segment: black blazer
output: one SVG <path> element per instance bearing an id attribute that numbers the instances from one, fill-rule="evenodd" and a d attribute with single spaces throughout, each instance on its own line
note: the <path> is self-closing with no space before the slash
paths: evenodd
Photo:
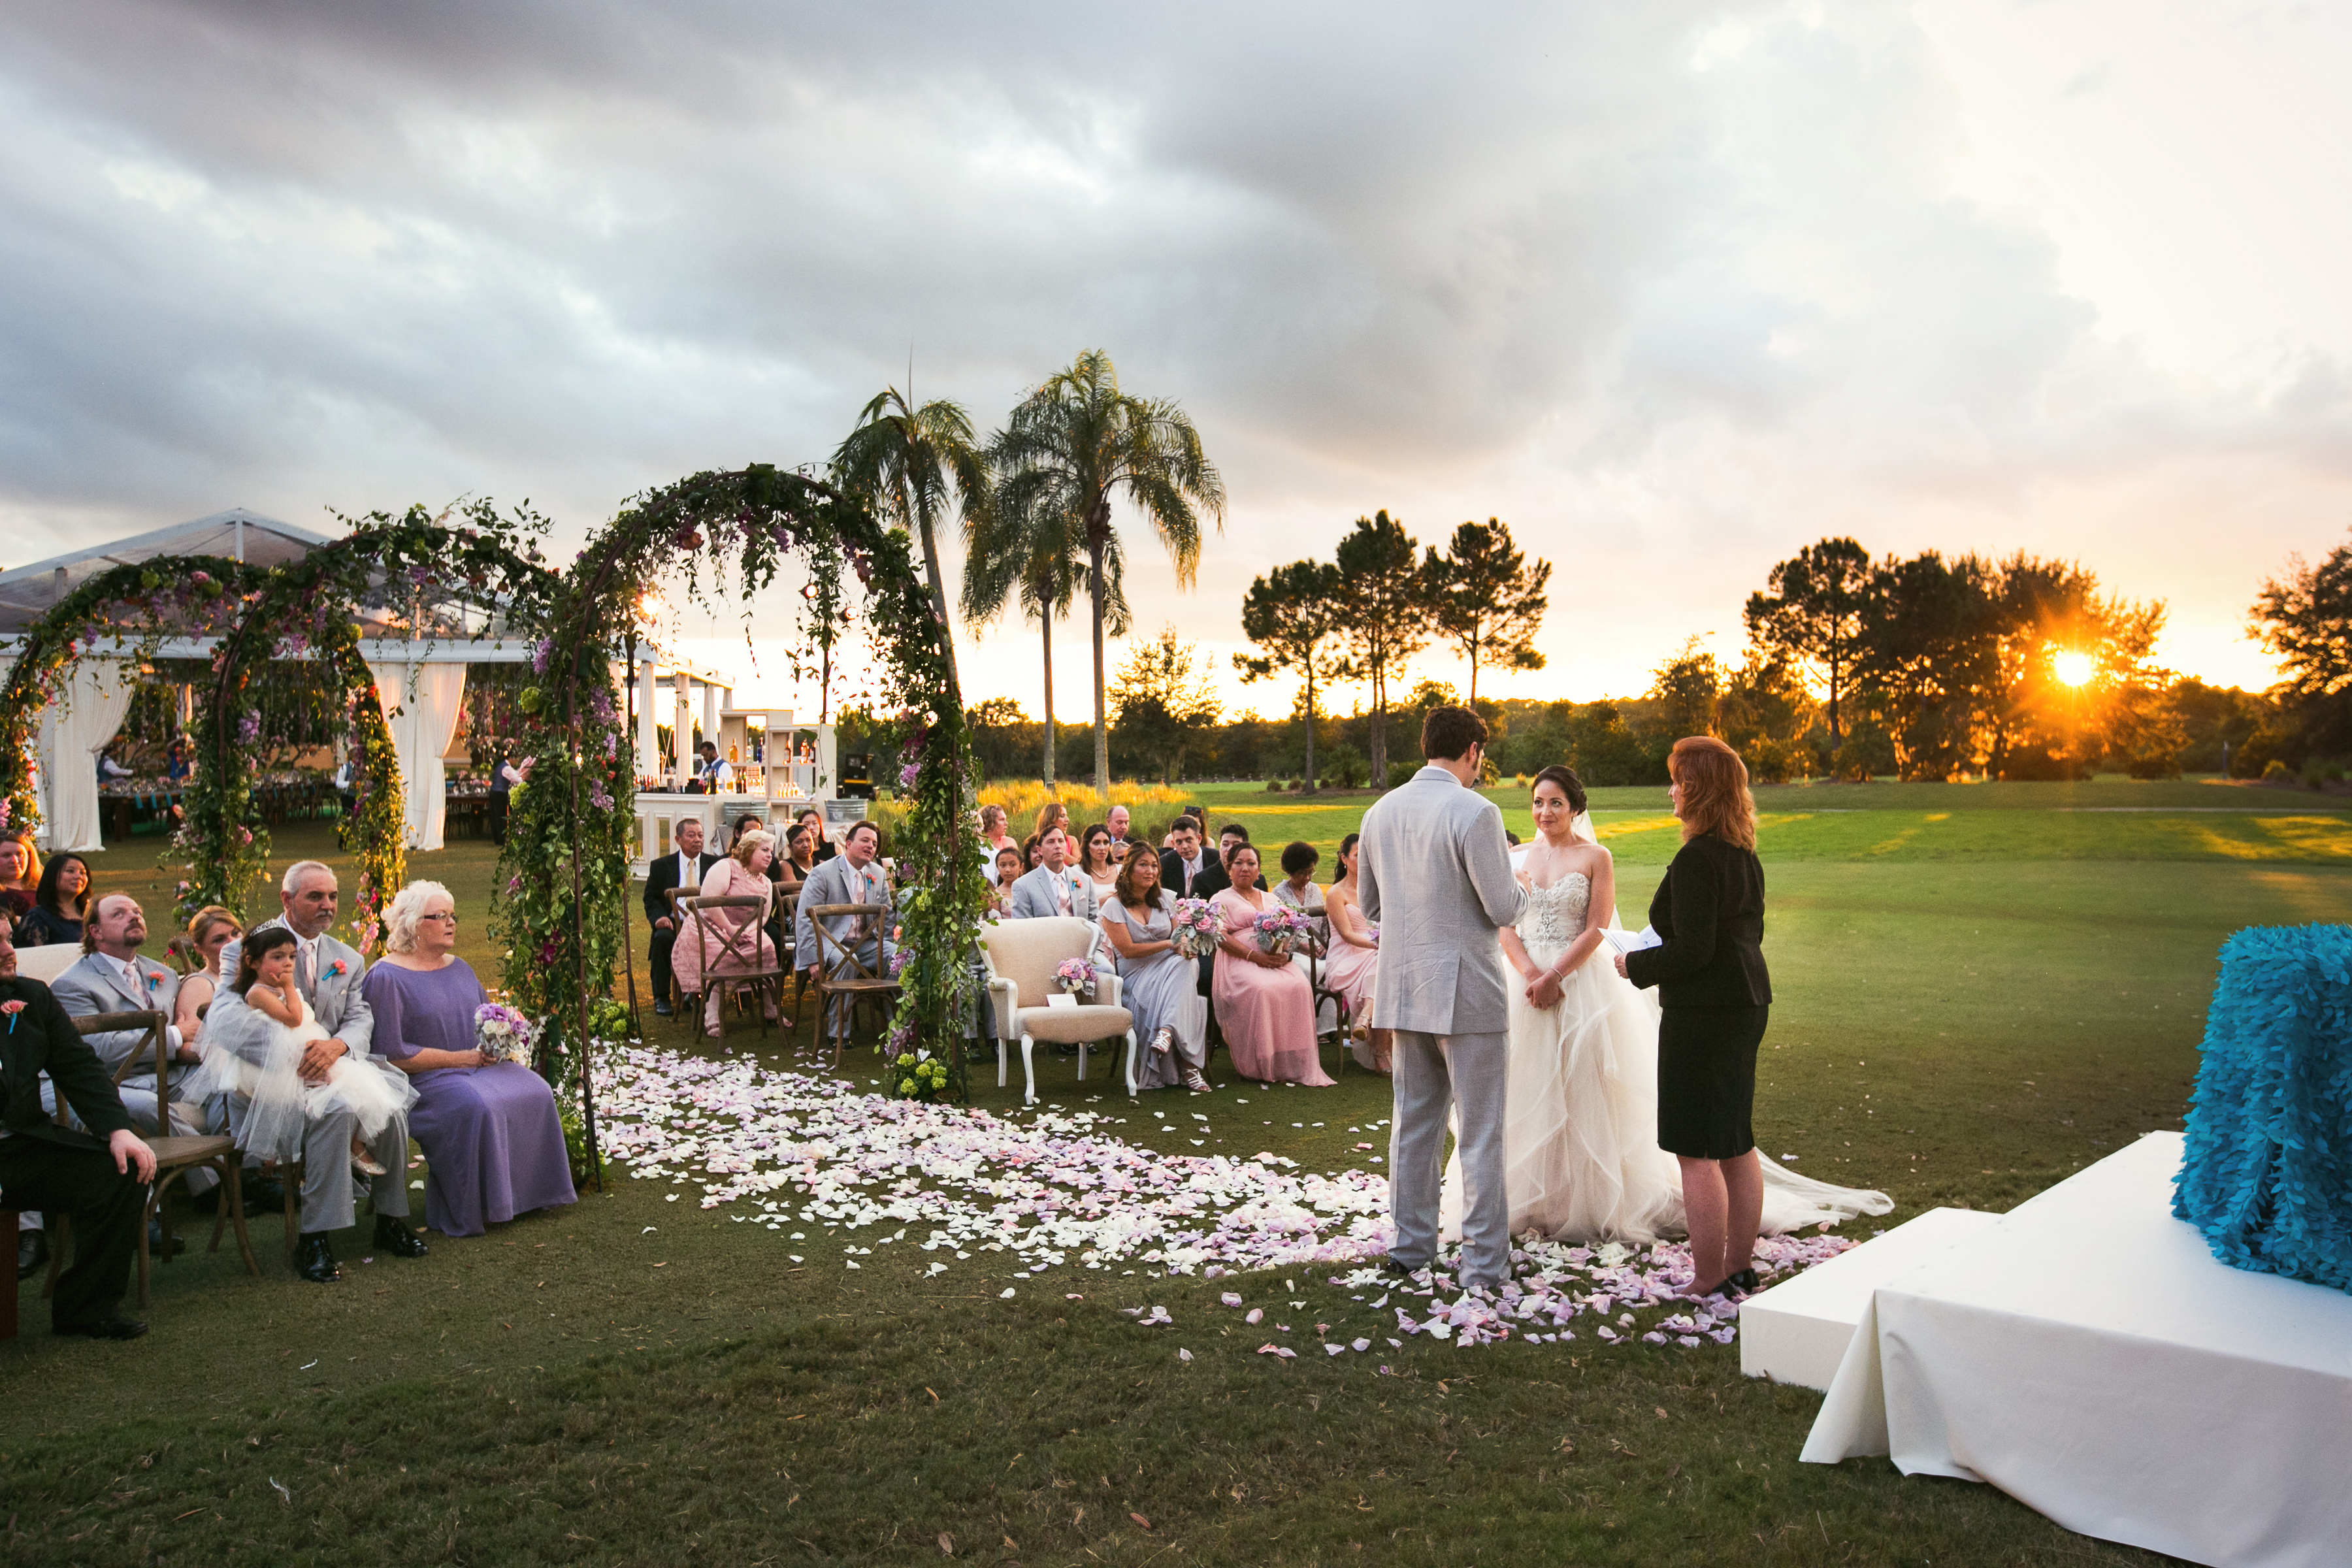
<path id="1" fill-rule="evenodd" d="M 1649 910 L 1649 921 L 1662 939 L 1662 945 L 1627 955 L 1627 975 L 1638 987 L 1659 986 L 1661 1005 L 1671 1007 L 1747 1007 L 1767 1005 L 1771 1000 L 1769 974 L 1760 947 L 1764 921 L 1764 876 L 1756 854 L 1704 833 L 1686 841 L 1672 862 Z"/>
<path id="2" fill-rule="evenodd" d="M 1204 850 L 1202 866 L 1189 890 L 1183 886 L 1183 863 L 1172 849 L 1163 850 L 1160 855 L 1161 879 L 1163 887 L 1178 897 L 1205 900 L 1231 886 L 1230 879 L 1216 852 L 1213 848 Z"/>
<path id="3" fill-rule="evenodd" d="M 132 1127 L 110 1074 L 45 984 L 21 976 L 0 977 L 0 1007 L 22 1001 L 23 1010 L 0 1017 L 0 1122 L 9 1133 L 77 1149 L 102 1148 L 109 1133 Z M 45 1071 L 89 1131 L 59 1126 L 43 1105 L 38 1078 Z"/>
<path id="4" fill-rule="evenodd" d="M 667 896 L 667 891 L 679 886 L 678 851 L 675 850 L 656 860 L 650 866 L 643 902 L 649 923 L 675 916 Z M 705 850 L 698 858 L 699 878 L 724 858 L 718 853 Z"/>

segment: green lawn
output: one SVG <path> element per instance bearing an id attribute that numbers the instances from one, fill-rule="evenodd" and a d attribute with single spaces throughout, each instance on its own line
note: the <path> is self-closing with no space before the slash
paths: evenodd
<path id="1" fill-rule="evenodd" d="M 2064 1563 L 2147 1560 L 2071 1535 L 1986 1488 L 1898 1477 L 1884 1460 L 1801 1468 L 1794 1460 L 1819 1397 L 1740 1379 L 1736 1348 L 1448 1347 L 1417 1339 L 1371 1355 L 1279 1362 L 1215 1300 L 1233 1287 L 1293 1322 L 1371 1334 L 1377 1314 L 1318 1279 L 1159 1280 L 1066 1268 L 1018 1284 L 986 1255 L 926 1284 L 920 1254 L 886 1245 L 838 1273 L 830 1237 L 796 1245 L 616 1171 L 607 1192 L 409 1263 L 369 1262 L 352 1236 L 341 1286 L 305 1287 L 286 1268 L 274 1219 L 257 1223 L 260 1280 L 194 1249 L 160 1276 L 152 1335 L 128 1347 L 53 1342 L 30 1285 L 26 1338 L 0 1351 L 0 1472 L 15 1562 L 192 1563 L 898 1562 L 966 1556 L 998 1563 Z M 2151 1128 L 2179 1126 L 2219 942 L 2237 926 L 2352 916 L 2352 875 L 2334 798 L 2281 792 L 2102 782 L 2076 786 L 1844 786 L 1763 792 L 1777 1005 L 1758 1107 L 1769 1148 L 1818 1175 L 1888 1189 L 1902 1218 L 1937 1203 L 2002 1209 Z M 1054 1058 L 1040 1066 L 1049 1105 L 1122 1114 L 1135 1142 L 1182 1149 L 1153 1110 L 1208 1113 L 1225 1152 L 1267 1149 L 1326 1171 L 1359 1158 L 1353 1129 L 1388 1115 L 1386 1084 L 1351 1071 L 1331 1091 L 1223 1089 L 1206 1104 L 1155 1095 L 1134 1107 Z M 1620 906 L 1636 921 L 1675 843 L 1657 792 L 1609 792 L 1599 820 L 1624 867 Z M 1257 835 L 1336 842 L 1365 802 L 1317 805 L 1210 790 L 1213 822 L 1231 805 Z M 412 865 L 457 890 L 470 958 L 494 977 L 482 943 L 490 854 L 467 844 Z M 145 847 L 116 853 L 100 880 L 166 902 Z M 1175 1326 L 1143 1330 L 1118 1308 L 1165 1304 Z M 283 854 L 329 847 L 320 830 L 287 830 Z M 980 1103 L 1013 1114 L 1018 1071 L 1005 1092 L 985 1082 Z M 791 1047 L 771 1035 L 761 1059 L 787 1065 Z"/>

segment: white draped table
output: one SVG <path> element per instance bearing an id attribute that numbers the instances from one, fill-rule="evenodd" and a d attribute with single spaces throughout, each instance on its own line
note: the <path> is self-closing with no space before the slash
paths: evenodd
<path id="1" fill-rule="evenodd" d="M 2179 1133 L 2151 1133 L 1880 1285 L 1847 1350 L 1801 1458 L 1818 1464 L 1888 1454 L 1902 1471 L 1990 1482 L 2069 1529 L 2205 1563 L 2312 1568 L 2352 1560 L 2352 1295 L 2220 1264 L 2194 1227 L 2170 1215 L 2171 1185 L 2183 1154 Z"/>

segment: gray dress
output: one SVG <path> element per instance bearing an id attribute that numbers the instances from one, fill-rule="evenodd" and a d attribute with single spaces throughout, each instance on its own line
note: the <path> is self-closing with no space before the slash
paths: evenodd
<path id="1" fill-rule="evenodd" d="M 1141 1054 L 1137 1082 L 1144 1089 L 1180 1087 L 1184 1068 L 1203 1068 L 1207 1058 L 1207 1001 L 1198 993 L 1196 963 L 1170 949 L 1134 960 L 1120 955 L 1117 963 L 1123 1004 L 1132 1013 Z M 1172 932 L 1172 897 L 1163 889 L 1147 920 L 1138 921 L 1136 912 L 1116 904 L 1105 908 L 1104 920 L 1121 920 L 1130 942 L 1169 942 Z M 1171 1030 L 1171 1050 L 1163 1054 L 1151 1050 L 1151 1043 L 1163 1026 Z"/>

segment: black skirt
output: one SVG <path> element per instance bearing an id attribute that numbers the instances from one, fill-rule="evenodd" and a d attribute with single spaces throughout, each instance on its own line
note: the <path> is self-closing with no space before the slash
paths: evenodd
<path id="1" fill-rule="evenodd" d="M 1658 1055 L 1658 1141 L 1663 1149 L 1685 1158 L 1728 1159 L 1745 1154 L 1755 1147 L 1752 1122 L 1756 1059 L 1770 1010 L 1768 1006 L 1665 1008 L 1661 1013 Z"/>

